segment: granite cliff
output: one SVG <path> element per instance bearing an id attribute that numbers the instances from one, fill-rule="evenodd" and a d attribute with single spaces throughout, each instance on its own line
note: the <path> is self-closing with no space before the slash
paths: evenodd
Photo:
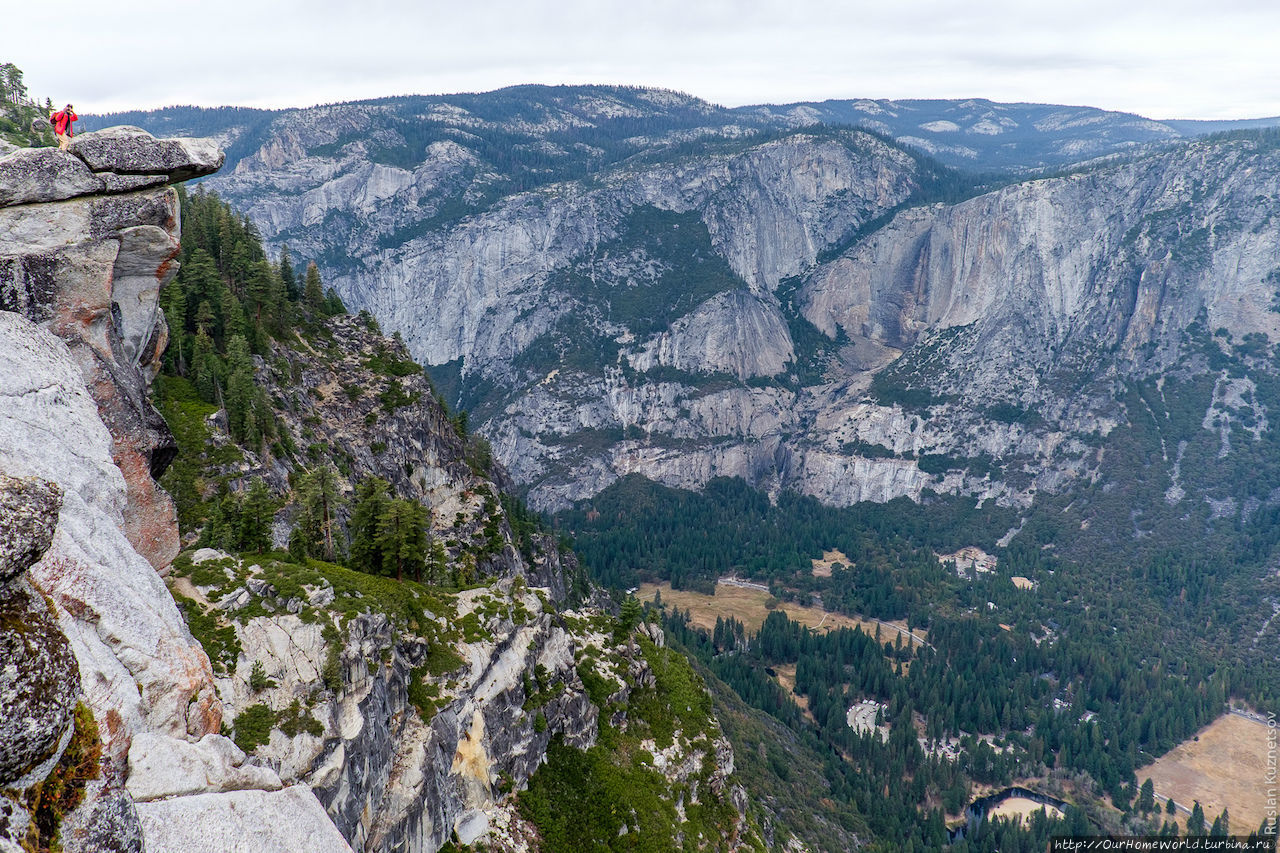
<path id="1" fill-rule="evenodd" d="M 271 117 L 271 139 L 209 184 L 245 206 L 270 240 L 318 257 L 345 300 L 370 311 L 427 365 L 451 402 L 465 406 L 535 508 L 562 509 L 635 472 L 674 487 L 697 488 L 715 476 L 737 476 L 773 494 L 786 488 L 838 505 L 949 492 L 1025 507 L 1039 491 L 1058 491 L 1096 472 L 1099 443 L 1133 414 L 1116 404 L 1116 387 L 1167 370 L 1186 350 L 1192 326 L 1224 330 L 1237 342 L 1258 334 L 1274 339 L 1275 242 L 1270 185 L 1276 164 L 1275 145 L 1265 133 L 1176 142 L 1181 130 L 1144 126 L 1167 145 L 1056 177 L 1014 183 L 986 192 L 877 136 L 816 126 L 764 136 L 748 125 L 715 124 L 715 112 L 700 112 L 705 137 L 693 145 L 686 129 L 626 138 L 626 151 L 551 169 L 541 184 L 466 135 L 520 133 L 531 147 L 569 138 L 566 126 L 599 136 L 622 130 L 613 110 L 678 121 L 621 94 L 563 92 L 548 104 L 528 96 L 541 121 L 515 125 L 472 103 L 403 116 L 390 106 L 351 105 Z M 1056 134 L 1089 116 L 1037 117 Z M 972 125 L 994 105 L 967 106 Z M 798 112 L 756 111 L 795 124 Z M 1027 119 L 998 109 L 992 121 Z M 514 193 L 512 175 L 532 188 Z"/>
<path id="2" fill-rule="evenodd" d="M 189 634 L 160 577 L 178 550 L 173 505 L 153 481 L 173 456 L 172 436 L 146 397 L 166 331 L 155 304 L 158 292 L 171 275 L 178 234 L 176 198 L 168 182 L 216 170 L 222 159 L 216 148 L 194 141 L 159 141 L 133 128 L 81 136 L 74 151 L 22 150 L 1 159 L 0 296 L 5 407 L 0 414 L 0 466 L 7 474 L 53 483 L 63 496 L 44 516 L 55 529 L 51 545 L 26 573 L 50 607 L 78 665 L 78 685 L 72 689 L 98 721 L 103 761 L 99 780 L 90 784 L 85 804 L 67 817 L 62 836 L 70 849 L 98 849 L 105 834 L 118 849 L 141 849 L 138 819 L 131 801 L 122 793 L 131 741 L 143 731 L 175 738 L 197 738 L 218 729 L 222 714 L 206 656 Z"/>

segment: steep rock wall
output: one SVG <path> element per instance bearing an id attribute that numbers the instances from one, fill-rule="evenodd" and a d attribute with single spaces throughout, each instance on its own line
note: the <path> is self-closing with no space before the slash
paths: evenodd
<path id="1" fill-rule="evenodd" d="M 524 388 L 487 419 L 484 429 L 535 505 L 554 509 L 595 493 L 627 473 L 640 473 L 668 485 L 697 488 L 714 476 L 740 476 L 765 490 L 791 489 L 837 505 L 941 491 L 1025 506 L 1039 490 L 1056 491 L 1098 464 L 1089 436 L 1105 436 L 1128 416 L 1115 405 L 1111 382 L 1158 372 L 1184 353 L 1187 327 L 1225 328 L 1237 342 L 1252 334 L 1280 338 L 1280 317 L 1273 309 L 1280 258 L 1273 185 L 1280 166 L 1275 150 L 1255 140 L 1197 142 L 1124 164 L 1009 187 L 959 204 L 911 208 L 831 261 L 814 265 L 798 282 L 793 305 L 831 349 L 819 384 L 801 385 L 788 375 L 801 353 L 787 334 L 701 307 L 637 350 L 621 347 L 631 373 L 607 370 L 598 378 L 567 370 Z M 918 459 L 922 456 L 1009 461 L 1015 474 L 922 471 Z M 696 378 L 700 366 L 746 377 L 769 373 L 785 364 L 779 388 L 731 387 Z M 873 375 L 882 373 L 931 392 L 933 403 L 908 406 L 871 388 Z M 996 403 L 1035 414 L 1029 423 L 1005 423 L 986 414 Z M 689 374 L 659 383 L 647 378 L 660 366 L 678 367 Z M 686 359 L 687 345 L 704 347 L 707 355 Z"/>
<path id="2" fill-rule="evenodd" d="M 1280 338 L 1280 317 L 1272 309 L 1275 288 L 1268 278 L 1280 265 L 1276 202 L 1266 191 L 1280 171 L 1280 157 L 1255 143 L 1197 142 L 1163 156 L 1062 178 L 1016 185 L 952 207 L 939 206 L 909 211 L 838 259 L 814 272 L 803 285 L 800 304 L 805 317 L 830 337 L 841 329 L 854 341 L 865 339 L 902 350 L 927 333 L 968 325 L 981 350 L 974 396 L 1008 392 L 1010 383 L 994 381 L 1000 371 L 1036 367 L 1117 348 L 1121 359 L 1136 360 L 1150 344 L 1164 361 L 1175 351 L 1183 331 L 1203 310 L 1209 328 L 1226 327 L 1237 339 L 1254 332 Z"/>
<path id="3" fill-rule="evenodd" d="M 129 751 L 137 738 L 158 737 L 211 756 L 217 755 L 222 712 L 207 654 L 191 636 L 161 578 L 177 551 L 178 533 L 172 502 L 154 482 L 177 450 L 169 430 L 147 397 L 167 335 L 157 293 L 175 272 L 178 241 L 177 195 L 166 184 L 217 170 L 223 159 L 216 147 L 198 140 L 158 140 L 135 128 L 116 128 L 78 137 L 69 152 L 46 149 L 17 152 L 0 160 L 0 381 L 0 471 L 54 482 L 65 494 L 51 546 L 29 573 L 33 583 L 54 605 L 59 629 L 67 637 L 79 671 L 79 691 L 98 723 L 103 745 L 102 779 L 90 785 L 88 798 L 63 824 L 63 842 L 69 850 L 140 850 L 143 842 L 138 813 L 126 788 Z M 216 775 L 205 778 L 200 790 L 218 792 L 234 785 Z M 188 824 L 210 819 L 217 807 L 186 809 Z M 253 827 L 233 822 L 223 832 L 243 836 Z M 166 850 L 164 841 L 154 840 L 149 849 Z M 319 819 L 337 836 L 316 803 Z"/>

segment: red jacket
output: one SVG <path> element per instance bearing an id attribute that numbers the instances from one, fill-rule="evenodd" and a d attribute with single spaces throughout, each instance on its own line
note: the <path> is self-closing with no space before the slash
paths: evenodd
<path id="1" fill-rule="evenodd" d="M 73 136 L 72 123 L 78 120 L 78 116 L 72 111 L 63 110 L 53 114 L 50 119 L 54 126 L 55 132 L 60 135 Z"/>

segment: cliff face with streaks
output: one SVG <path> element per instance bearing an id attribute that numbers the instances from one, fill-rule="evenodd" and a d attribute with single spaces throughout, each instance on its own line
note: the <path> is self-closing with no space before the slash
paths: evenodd
<path id="1" fill-rule="evenodd" d="M 794 490 L 836 505 L 951 492 L 1023 506 L 1040 490 L 1057 491 L 1096 469 L 1098 442 L 1131 415 L 1115 402 L 1116 383 L 1160 373 L 1175 361 L 1194 323 L 1233 337 L 1275 334 L 1274 146 L 1263 136 L 1188 142 L 1066 176 L 1013 184 L 958 203 L 929 202 L 948 194 L 931 166 L 878 137 L 812 127 L 764 140 L 720 124 L 692 145 L 685 130 L 628 139 L 630 157 L 565 167 L 565 177 L 520 193 L 495 188 L 520 165 L 493 161 L 469 134 L 520 133 L 534 147 L 578 133 L 605 134 L 618 120 L 595 99 L 567 92 L 530 125 L 458 107 L 392 120 L 355 105 L 273 118 L 274 139 L 212 184 L 250 209 L 267 237 L 329 258 L 332 278 L 347 302 L 370 310 L 426 363 L 451 402 L 465 406 L 535 507 L 555 509 L 589 497 L 627 474 L 639 473 L 669 485 L 697 488 L 714 476 L 737 476 L 769 491 Z M 412 128 L 443 137 L 415 150 Z M 1046 127 L 1065 134 L 1071 122 L 1045 114 Z M 385 119 L 400 141 L 372 129 Z M 567 146 L 548 161 L 580 156 Z"/>

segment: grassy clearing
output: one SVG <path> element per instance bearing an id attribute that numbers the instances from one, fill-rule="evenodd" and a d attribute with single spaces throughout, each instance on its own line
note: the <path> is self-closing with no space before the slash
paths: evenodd
<path id="1" fill-rule="evenodd" d="M 1225 714 L 1153 763 L 1135 772 L 1139 783 L 1151 777 L 1158 802 L 1162 803 L 1171 796 L 1178 805 L 1189 809 L 1197 799 L 1210 820 L 1228 807 L 1233 832 L 1248 832 L 1257 828 L 1266 815 L 1267 785 L 1268 728 L 1265 723 L 1230 714 Z"/>
<path id="2" fill-rule="evenodd" d="M 659 591 L 664 603 L 690 612 L 692 625 L 712 631 L 717 617 L 732 617 L 743 623 L 748 632 L 758 631 L 771 608 L 781 610 L 800 624 L 823 631 L 828 631 L 840 627 L 854 628 L 861 627 L 864 632 L 874 636 L 877 626 L 876 622 L 834 613 L 815 607 L 807 607 L 774 599 L 765 591 L 717 584 L 715 595 L 707 595 L 687 590 L 673 590 L 668 582 L 660 584 L 647 583 L 640 586 L 636 596 L 642 601 L 652 601 Z M 893 642 L 900 633 L 904 642 L 907 643 L 907 627 L 904 621 L 880 622 L 882 641 Z M 918 638 L 923 635 L 922 629 L 916 628 L 914 634 Z"/>
<path id="3" fill-rule="evenodd" d="M 837 564 L 847 567 L 852 565 L 852 561 L 842 552 L 838 550 L 828 550 L 823 553 L 823 558 L 811 560 L 812 568 L 812 574 L 816 577 L 828 578 L 832 576 L 833 567 Z"/>

